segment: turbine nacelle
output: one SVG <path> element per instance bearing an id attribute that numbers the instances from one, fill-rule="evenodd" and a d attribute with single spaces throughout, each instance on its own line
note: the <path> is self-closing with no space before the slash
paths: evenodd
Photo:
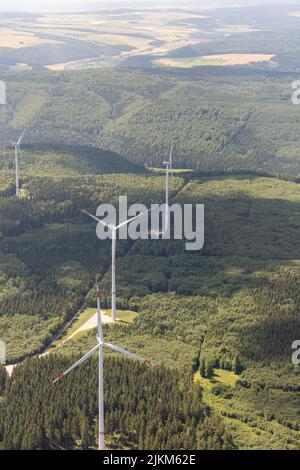
<path id="1" fill-rule="evenodd" d="M 18 147 L 20 150 L 20 145 L 23 138 L 25 134 L 26 130 L 27 129 L 25 129 L 17 141 L 11 141 L 11 145 L 15 147 Z"/>
<path id="2" fill-rule="evenodd" d="M 169 161 L 166 160 L 162 162 L 163 166 L 167 167 L 166 168 L 166 172 L 168 170 L 172 170 L 172 164 L 174 149 L 174 144 L 172 144 L 170 152 L 170 156 Z"/>
<path id="3" fill-rule="evenodd" d="M 101 219 L 91 214 L 87 211 L 83 209 L 80 209 L 81 212 L 90 217 L 105 227 L 115 232 L 121 228 L 126 225 L 128 225 L 134 220 L 149 212 L 150 212 L 151 208 L 123 222 L 118 225 L 113 225 L 115 224 L 108 223 Z"/>
<path id="4" fill-rule="evenodd" d="M 111 267 L 112 277 L 112 286 L 111 290 L 112 300 L 111 304 L 112 314 L 112 320 L 113 322 L 117 321 L 116 314 L 116 281 L 115 277 L 116 257 L 116 241 L 117 237 L 116 234 L 119 229 L 125 226 L 130 224 L 134 220 L 139 218 L 150 211 L 150 209 L 139 214 L 125 221 L 120 223 L 119 225 L 115 225 L 107 222 L 91 214 L 82 208 L 80 211 L 94 220 L 107 229 L 111 231 L 112 235 L 112 263 Z"/>
<path id="5" fill-rule="evenodd" d="M 105 348 L 111 351 L 120 353 L 126 356 L 152 366 L 152 361 L 148 358 L 144 358 L 134 353 L 132 353 L 125 349 L 113 344 L 109 343 L 102 342 L 100 341 L 97 345 L 76 362 L 69 368 L 63 372 L 62 372 L 52 381 L 50 385 L 54 385 L 61 380 L 68 374 L 77 367 L 88 359 L 100 349 L 98 348 Z"/>

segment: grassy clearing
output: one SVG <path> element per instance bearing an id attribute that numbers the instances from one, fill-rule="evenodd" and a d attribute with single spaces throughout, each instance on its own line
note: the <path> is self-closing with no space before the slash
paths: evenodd
<path id="1" fill-rule="evenodd" d="M 269 420 L 259 413 L 255 413 L 255 419 L 253 416 L 253 409 L 250 402 L 243 402 L 235 395 L 236 383 L 240 377 L 233 372 L 219 369 L 215 369 L 213 377 L 209 379 L 201 377 L 199 372 L 195 373 L 194 380 L 200 384 L 203 390 L 203 399 L 217 414 L 221 415 L 227 427 L 230 431 L 236 444 L 240 450 L 251 450 L 255 449 L 266 450 L 280 447 L 286 449 L 293 449 L 296 441 L 300 433 L 296 431 L 288 431 L 292 434 L 288 437 L 286 427 L 282 425 L 275 420 Z M 226 394 L 218 392 L 218 386 L 226 386 Z M 249 412 L 252 416 L 251 420 L 246 417 Z"/>
<path id="2" fill-rule="evenodd" d="M 214 373 L 213 377 L 209 379 L 201 377 L 199 370 L 195 375 L 195 379 L 194 377 L 195 382 L 199 382 L 204 390 L 209 391 L 209 393 L 212 389 L 214 385 L 221 384 L 226 385 L 234 388 L 239 377 L 238 375 L 231 371 L 224 370 L 220 369 L 214 369 Z"/>
<path id="3" fill-rule="evenodd" d="M 118 310 L 117 313 L 117 318 L 121 321 L 119 322 L 129 323 L 133 323 L 134 319 L 139 315 L 137 313 L 129 310 L 124 311 Z M 105 313 L 110 316 L 111 316 L 111 310 L 109 310 Z"/>
<path id="4" fill-rule="evenodd" d="M 20 103 L 13 118 L 11 122 L 11 126 L 18 129 L 26 127 L 35 117 L 41 110 L 44 104 L 48 101 L 48 97 L 47 93 L 41 91 L 40 93 L 33 93 L 35 94 L 28 93 Z"/>
<path id="5" fill-rule="evenodd" d="M 54 342 L 53 345 L 54 347 L 58 346 L 63 342 L 70 336 L 73 334 L 82 326 L 88 321 L 92 318 L 95 313 L 95 309 L 91 308 L 88 308 L 79 315 L 78 319 L 73 322 L 70 327 L 66 329 L 66 330 L 60 339 Z"/>
<path id="6" fill-rule="evenodd" d="M 96 308 L 88 308 L 83 311 L 73 323 L 67 328 L 62 336 L 52 344 L 51 350 L 60 346 L 66 341 L 73 335 L 75 334 L 76 338 L 77 339 L 91 329 L 89 327 L 84 331 L 76 331 L 78 330 L 93 318 L 96 313 Z M 138 314 L 135 312 L 127 310 L 125 311 L 117 310 L 117 318 L 119 319 L 119 323 L 131 324 L 137 316 Z M 103 314 L 111 318 L 111 310 L 102 310 Z"/>
<path id="7" fill-rule="evenodd" d="M 172 172 L 177 174 L 184 173 L 194 172 L 196 170 L 190 169 L 181 168 L 177 169 L 172 169 Z M 148 170 L 154 173 L 165 173 L 165 169 L 163 168 L 149 167 Z"/>
<path id="8" fill-rule="evenodd" d="M 201 60 L 208 61 L 221 61 L 225 65 L 246 65 L 251 63 L 264 62 L 269 62 L 275 56 L 268 54 L 221 54 L 219 55 L 213 55 L 203 56 Z"/>
<path id="9" fill-rule="evenodd" d="M 221 59 L 205 59 L 201 57 L 184 58 L 180 58 L 176 59 L 163 57 L 157 60 L 153 61 L 154 64 L 159 65 L 170 67 L 188 68 L 192 67 L 213 65 L 225 65 L 226 63 Z"/>
<path id="10" fill-rule="evenodd" d="M 224 54 L 220 55 L 211 55 L 195 57 L 172 58 L 163 57 L 153 62 L 156 64 L 170 67 L 191 68 L 189 67 L 205 66 L 246 65 L 251 63 L 264 62 L 269 62 L 274 57 L 273 55 L 259 54 Z"/>

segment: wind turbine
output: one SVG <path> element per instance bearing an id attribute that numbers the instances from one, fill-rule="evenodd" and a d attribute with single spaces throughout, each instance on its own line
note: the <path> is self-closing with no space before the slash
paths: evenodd
<path id="1" fill-rule="evenodd" d="M 99 359 L 98 369 L 99 377 L 99 429 L 98 450 L 105 450 L 105 440 L 104 417 L 104 391 L 103 368 L 103 358 L 104 348 L 120 353 L 142 362 L 149 363 L 149 361 L 118 346 L 104 342 L 102 327 L 101 311 L 100 298 L 99 279 L 97 276 L 96 282 L 97 304 L 97 324 L 98 332 L 97 336 L 98 344 L 69 368 L 58 376 L 52 383 L 53 385 L 62 379 L 70 372 L 76 368 L 94 354 L 98 351 Z"/>
<path id="2" fill-rule="evenodd" d="M 92 215 L 85 210 L 81 209 L 81 213 L 82 212 L 95 220 L 102 225 L 110 230 L 112 234 L 112 269 L 111 267 L 112 275 L 112 283 L 111 292 L 112 300 L 111 298 L 112 321 L 115 322 L 116 320 L 116 272 L 115 268 L 116 264 L 116 247 L 117 231 L 124 226 L 128 225 L 129 223 L 145 214 L 150 211 L 145 211 L 132 218 L 125 221 L 118 225 L 109 224 L 95 216 Z"/>
<path id="3" fill-rule="evenodd" d="M 23 132 L 16 143 L 13 143 L 15 150 L 15 161 L 16 181 L 16 196 L 19 197 L 20 195 L 20 184 L 19 180 L 20 180 L 19 160 L 20 145 L 22 140 L 25 133 L 25 129 Z"/>
<path id="4" fill-rule="evenodd" d="M 163 164 L 166 168 L 166 192 L 165 213 L 165 232 L 167 232 L 169 225 L 170 212 L 169 207 L 169 176 L 170 170 L 172 173 L 172 163 L 174 148 L 174 144 L 171 145 L 170 156 L 169 161 L 164 161 Z"/>

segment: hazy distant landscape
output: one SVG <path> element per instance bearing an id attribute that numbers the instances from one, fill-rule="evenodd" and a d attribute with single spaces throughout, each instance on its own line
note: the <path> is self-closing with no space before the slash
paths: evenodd
<path id="1" fill-rule="evenodd" d="M 0 70 L 62 70 L 124 66 L 146 67 L 161 66 L 183 67 L 208 66 L 248 66 L 255 68 L 286 70 L 298 70 L 299 66 L 300 48 L 299 43 L 300 7 L 282 6 L 269 7 L 228 8 L 201 10 L 177 8 L 154 9 L 141 7 L 96 11 L 85 11 L 81 13 L 25 13 L 2 13 L 0 36 Z"/>

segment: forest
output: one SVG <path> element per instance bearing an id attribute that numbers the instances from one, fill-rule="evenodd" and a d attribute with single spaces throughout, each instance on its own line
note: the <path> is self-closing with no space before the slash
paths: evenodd
<path id="1" fill-rule="evenodd" d="M 200 176 L 198 172 L 174 174 L 170 180 L 172 202 L 204 202 L 206 219 L 205 248 L 197 254 L 186 253 L 181 241 L 152 240 L 136 243 L 124 240 L 117 243 L 117 308 L 138 312 L 132 324 L 121 323 L 103 328 L 107 339 L 151 358 L 161 368 L 145 370 L 144 380 L 156 381 L 156 374 L 171 387 L 178 407 L 191 406 L 179 413 L 181 423 L 172 423 L 173 404 L 167 404 L 168 409 L 154 411 L 159 421 L 146 428 L 141 424 L 144 408 L 137 406 L 134 421 L 140 430 L 136 435 L 130 426 L 129 434 L 124 433 L 128 402 L 122 412 L 116 403 L 107 402 L 107 422 L 110 448 L 253 448 L 292 449 L 298 447 L 300 426 L 298 413 L 299 387 L 299 371 L 290 361 L 290 348 L 299 327 L 299 183 L 263 176 L 246 175 Z M 22 187 L 25 196 L 17 201 L 13 195 L 13 168 L 1 170 L 12 179 L 9 187 L 4 181 L 0 200 L 1 228 L 1 277 L 0 336 L 6 337 L 7 359 L 12 363 L 44 350 L 65 324 L 83 307 L 95 308 L 94 275 L 100 273 L 103 309 L 110 306 L 110 250 L 108 241 L 98 241 L 94 223 L 79 213 L 82 206 L 94 213 L 100 201 L 117 203 L 119 195 L 127 194 L 130 202 L 162 202 L 164 198 L 164 176 L 157 172 L 135 170 L 124 158 L 124 173 L 114 173 L 115 161 L 112 153 L 104 166 L 105 155 L 98 151 L 93 176 L 79 160 L 86 160 L 85 148 L 59 147 L 42 148 L 40 159 L 54 163 L 35 170 L 32 162 L 38 158 L 39 150 L 24 149 Z M 29 418 L 25 401 L 21 428 L 32 429 L 25 440 L 11 423 L 14 406 L 20 399 L 18 392 L 35 401 L 35 394 L 24 389 L 24 377 L 32 377 L 25 385 L 34 389 L 37 377 L 34 372 L 38 359 L 28 359 L 14 371 L 11 379 L 0 369 L 2 441 L 3 448 L 82 448 L 95 446 L 96 412 L 96 375 L 92 374 L 90 389 L 78 391 L 78 405 L 74 406 L 73 397 L 59 403 L 57 394 L 68 393 L 69 388 L 81 387 L 79 374 L 85 374 L 86 367 L 68 378 L 70 385 L 49 392 L 46 385 L 60 368 L 95 344 L 94 330 L 76 336 L 59 347 L 50 349 L 51 354 L 41 361 L 42 386 L 41 397 L 53 401 L 38 420 L 39 406 Z M 219 369 L 235 376 L 235 385 L 218 382 L 215 378 Z M 121 362 L 108 353 L 108 369 L 112 368 L 110 361 Z M 195 389 L 195 402 L 184 398 Z M 126 374 L 140 366 L 130 362 Z M 87 392 L 90 397 L 88 410 L 83 404 Z M 203 418 L 202 406 L 207 407 L 207 417 Z M 191 431 L 185 437 L 187 422 Z M 162 432 L 170 427 L 170 434 Z"/>
<path id="2" fill-rule="evenodd" d="M 155 69 L 147 70 L 135 69 L 83 71 L 72 72 L 23 74 L 1 73 L 0 79 L 5 81 L 7 86 L 7 106 L 0 108 L 0 129 L 1 147 L 8 147 L 26 127 L 25 145 L 35 145 L 41 154 L 40 171 L 44 160 L 41 144 L 97 147 L 121 154 L 140 166 L 160 167 L 162 161 L 169 152 L 171 142 L 175 143 L 174 167 L 192 169 L 204 172 L 250 172 L 255 171 L 276 176 L 280 174 L 299 176 L 299 107 L 292 104 L 292 83 L 299 78 L 296 73 L 273 71 L 234 69 L 207 67 L 187 70 L 172 69 L 168 70 Z M 76 150 L 70 158 L 70 170 L 76 171 Z M 87 160 L 94 169 L 93 151 L 86 150 Z M 8 150 L 2 157 L 8 165 L 13 159 Z"/>
<path id="3" fill-rule="evenodd" d="M 210 414 L 209 409 L 202 403 L 200 386 L 192 382 L 191 375 L 185 378 L 175 371 L 163 368 L 157 369 L 150 369 L 127 360 L 118 360 L 109 357 L 105 361 L 105 396 L 106 426 L 109 436 L 108 446 L 113 449 L 208 449 L 225 450 L 234 448 L 231 436 L 226 430 L 222 420 Z M 54 356 L 40 360 L 34 359 L 27 360 L 14 376 L 14 380 L 7 380 L 3 401 L 0 401 L 0 436 L 3 436 L 3 445 L 5 449 L 85 449 L 96 447 L 97 423 L 97 384 L 96 361 L 92 360 L 79 370 L 79 375 L 69 377 L 65 384 L 58 387 L 49 388 L 49 383 L 57 373 L 74 359 Z M 22 403 L 16 416 L 15 409 L 15 402 Z M 39 375 L 36 374 L 36 366 L 39 370 Z M 22 432 L 25 426 L 27 433 Z"/>
<path id="4" fill-rule="evenodd" d="M 118 203 L 119 196 L 128 195 L 128 203 L 164 203 L 165 177 L 161 170 L 163 160 L 168 156 L 172 140 L 175 144 L 174 166 L 176 170 L 170 180 L 170 202 L 201 204 L 205 206 L 205 246 L 199 253 L 185 252 L 183 240 L 117 241 L 117 309 L 131 312 L 133 320 L 104 325 L 105 338 L 151 359 L 156 367 L 145 367 L 130 361 L 121 361 L 109 352 L 105 358 L 105 406 L 109 449 L 300 449 L 299 401 L 300 397 L 300 369 L 291 362 L 291 345 L 300 332 L 299 192 L 299 108 L 290 104 L 293 73 L 236 69 L 233 73 L 209 68 L 203 70 L 101 70 L 71 73 L 3 74 L 7 84 L 8 105 L 0 110 L 2 147 L 0 151 L 0 339 L 5 338 L 8 365 L 17 364 L 10 377 L 0 366 L 0 449 L 94 449 L 97 432 L 96 399 L 96 361 L 89 361 L 56 387 L 49 389 L 49 383 L 64 368 L 96 343 L 96 330 L 87 330 L 60 342 L 65 326 L 95 306 L 95 275 L 101 276 L 102 308 L 110 309 L 110 242 L 97 240 L 95 223 L 80 212 L 82 208 L 94 213 L 100 203 Z M 14 153 L 10 143 L 26 127 L 20 158 L 22 198 L 15 198 Z"/>

